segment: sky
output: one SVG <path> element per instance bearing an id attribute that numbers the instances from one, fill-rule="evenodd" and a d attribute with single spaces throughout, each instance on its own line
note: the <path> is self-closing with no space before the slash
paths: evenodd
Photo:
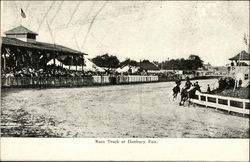
<path id="1" fill-rule="evenodd" d="M 168 59 L 187 58 L 191 54 L 199 55 L 204 62 L 212 64 L 214 66 L 222 66 L 229 62 L 229 58 L 247 49 L 243 39 L 244 33 L 249 34 L 249 1 L 203 1 L 193 1 L 189 2 L 185 1 L 1 1 L 1 36 L 4 36 L 4 32 L 22 24 L 24 26 L 33 31 L 38 33 L 37 41 L 60 44 L 87 53 L 89 58 L 106 53 L 117 56 L 121 61 L 128 58 L 138 61 L 145 59 L 152 61 L 164 61 Z M 26 18 L 22 18 L 20 14 L 21 7 L 26 14 Z"/>

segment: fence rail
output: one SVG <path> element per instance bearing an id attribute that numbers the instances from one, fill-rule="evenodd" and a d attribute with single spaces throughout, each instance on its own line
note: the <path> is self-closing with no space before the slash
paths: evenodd
<path id="1" fill-rule="evenodd" d="M 4 87 L 60 87 L 83 86 L 96 85 L 115 84 L 136 83 L 151 82 L 155 82 L 159 80 L 157 76 L 141 76 L 137 75 L 139 76 L 100 76 L 72 77 L 2 77 L 1 80 L 1 86 Z"/>
<path id="2" fill-rule="evenodd" d="M 116 80 L 117 84 L 133 83 L 140 83 L 155 82 L 159 81 L 159 80 L 158 76 L 149 75 L 149 76 L 132 75 L 127 75 L 129 76 L 117 76 Z"/>
<path id="3" fill-rule="evenodd" d="M 58 87 L 83 86 L 92 85 L 93 82 L 91 77 L 2 77 L 1 80 L 1 86 L 4 87 Z"/>
<path id="4" fill-rule="evenodd" d="M 194 103 L 206 106 L 207 107 L 213 107 L 217 109 L 220 109 L 225 110 L 229 112 L 235 112 L 249 115 L 250 103 L 250 101 L 247 99 L 242 99 L 231 97 L 222 96 L 207 94 L 196 92 L 196 98 L 191 100 Z"/>

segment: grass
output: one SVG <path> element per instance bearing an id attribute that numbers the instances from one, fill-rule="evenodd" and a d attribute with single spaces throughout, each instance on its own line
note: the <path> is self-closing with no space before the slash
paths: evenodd
<path id="1" fill-rule="evenodd" d="M 227 89 L 220 91 L 222 90 L 216 90 L 211 93 L 214 94 L 223 96 L 236 97 L 234 98 L 248 99 L 250 98 L 249 87 L 240 87 L 242 88 L 237 88 L 234 90 L 233 88 Z"/>

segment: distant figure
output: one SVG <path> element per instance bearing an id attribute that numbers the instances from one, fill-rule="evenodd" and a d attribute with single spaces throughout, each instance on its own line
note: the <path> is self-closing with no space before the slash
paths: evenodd
<path id="1" fill-rule="evenodd" d="M 234 66 L 234 62 L 232 60 L 231 65 L 232 66 Z"/>
<path id="2" fill-rule="evenodd" d="M 240 77 L 239 82 L 239 87 L 240 89 L 242 85 L 242 81 Z"/>
<path id="3" fill-rule="evenodd" d="M 207 93 L 209 93 L 210 95 L 211 91 L 209 83 L 207 86 L 208 86 L 207 89 Z"/>

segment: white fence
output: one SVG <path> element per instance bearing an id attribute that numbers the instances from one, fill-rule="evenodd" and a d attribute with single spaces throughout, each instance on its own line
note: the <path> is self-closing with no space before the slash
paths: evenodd
<path id="1" fill-rule="evenodd" d="M 207 107 L 213 107 L 217 109 L 221 109 L 225 110 L 229 112 L 235 112 L 245 114 L 249 114 L 250 105 L 250 101 L 247 99 L 242 99 L 230 97 L 220 96 L 216 95 L 206 94 L 198 92 L 196 92 L 197 98 L 198 99 L 192 99 L 191 101 L 194 103 L 206 106 Z"/>
<path id="2" fill-rule="evenodd" d="M 117 83 L 133 83 L 148 82 L 155 82 L 159 81 L 159 80 L 158 76 L 146 76 L 134 75 L 131 75 L 127 76 L 118 76 L 117 79 Z"/>
<path id="3" fill-rule="evenodd" d="M 87 77 L 2 77 L 1 80 L 1 86 L 4 87 L 59 87 L 78 86 L 83 86 L 92 85 L 92 79 L 93 78 L 85 76 Z"/>
<path id="4" fill-rule="evenodd" d="M 102 84 L 108 84 L 112 81 L 110 81 L 110 76 L 92 76 L 93 80 L 93 83 Z"/>

